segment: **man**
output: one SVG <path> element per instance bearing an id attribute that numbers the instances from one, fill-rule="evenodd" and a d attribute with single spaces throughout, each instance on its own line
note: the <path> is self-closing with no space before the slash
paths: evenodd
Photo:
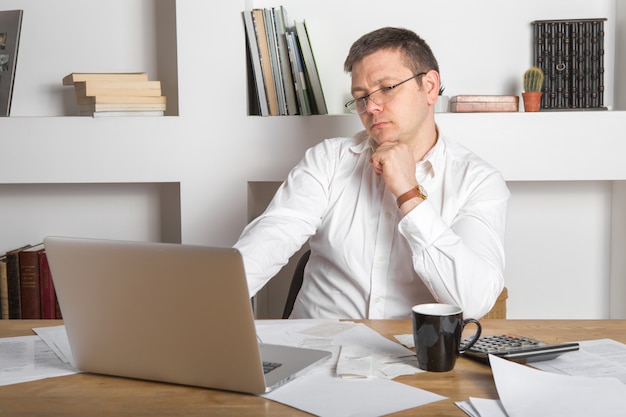
<path id="1" fill-rule="evenodd" d="M 438 97 L 440 80 L 438 64 L 427 44 L 413 32 L 397 28 L 382 28 L 363 36 L 353 44 L 345 63 L 345 70 L 352 75 L 352 100 L 345 105 L 358 113 L 365 130 L 349 138 L 328 139 L 310 149 L 281 186 L 265 212 L 246 227 L 235 246 L 243 255 L 251 295 L 255 294 L 310 237 L 311 255 L 305 271 L 304 281 L 293 310 L 291 318 L 363 318 L 380 319 L 409 318 L 412 305 L 428 302 L 451 303 L 463 308 L 465 317 L 479 318 L 490 310 L 503 287 L 504 252 L 503 243 L 509 192 L 501 175 L 493 168 L 456 142 L 440 134 L 434 120 L 434 105 Z"/>

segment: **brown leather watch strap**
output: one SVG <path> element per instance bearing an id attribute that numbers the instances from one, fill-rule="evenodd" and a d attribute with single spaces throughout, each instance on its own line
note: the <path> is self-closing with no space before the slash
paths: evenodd
<path id="1" fill-rule="evenodd" d="M 400 207 L 407 201 L 413 198 L 418 197 L 424 200 L 426 200 L 427 196 L 421 189 L 420 191 L 420 186 L 417 186 L 400 195 L 397 199 L 397 203 L 398 207 Z"/>

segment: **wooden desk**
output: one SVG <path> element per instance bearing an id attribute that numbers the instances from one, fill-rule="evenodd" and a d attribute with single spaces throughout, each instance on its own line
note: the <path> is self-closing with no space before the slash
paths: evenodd
<path id="1" fill-rule="evenodd" d="M 5 416 L 130 416 L 136 417 L 181 416 L 303 416 L 307 414 L 278 403 L 255 396 L 214 390 L 88 374 L 77 374 L 68 376 L 0 387 L 0 415 Z M 395 414 L 399 416 L 466 416 L 455 406 L 454 401 L 466 400 L 470 397 L 498 398 L 489 367 L 460 357 L 454 370 L 446 373 L 423 373 L 400 377 L 398 381 L 449 397 L 445 400 Z M 515 333 L 534 337 L 547 342 L 558 342 L 605 338 L 611 338 L 626 344 L 626 320 L 483 320 L 483 334 Z M 0 338 L 33 334 L 30 328 L 62 324 L 58 321 L 0 321 Z M 412 332 L 410 321 L 382 321 L 363 321 L 385 337 Z"/>

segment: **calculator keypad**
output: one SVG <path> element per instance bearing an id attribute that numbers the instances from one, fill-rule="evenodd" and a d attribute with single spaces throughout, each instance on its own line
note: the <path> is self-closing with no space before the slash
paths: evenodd
<path id="1" fill-rule="evenodd" d="M 484 336 L 479 339 L 470 350 L 488 354 L 490 353 L 494 354 L 519 351 L 526 349 L 545 345 L 545 343 L 539 341 L 528 337 L 506 334 L 502 335 Z"/>

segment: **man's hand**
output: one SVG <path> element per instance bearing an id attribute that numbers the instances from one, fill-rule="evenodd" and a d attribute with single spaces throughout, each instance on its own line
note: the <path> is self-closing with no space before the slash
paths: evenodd
<path id="1" fill-rule="evenodd" d="M 399 142 L 383 142 L 376 150 L 373 154 L 370 161 L 377 175 L 382 175 L 389 190 L 397 197 L 418 185 L 415 175 L 415 162 L 412 149 L 409 145 Z"/>

